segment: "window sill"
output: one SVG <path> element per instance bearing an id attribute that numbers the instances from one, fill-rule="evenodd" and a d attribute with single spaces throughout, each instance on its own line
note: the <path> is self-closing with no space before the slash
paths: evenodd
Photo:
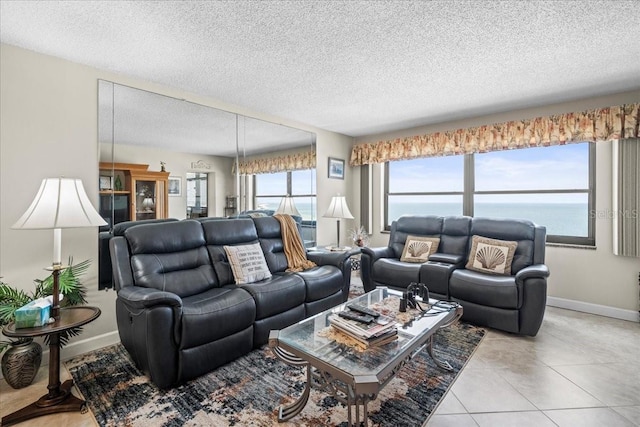
<path id="1" fill-rule="evenodd" d="M 596 250 L 598 246 L 584 245 L 576 244 L 560 243 L 556 243 L 546 242 L 546 247 L 567 248 L 573 249 L 590 250 Z"/>

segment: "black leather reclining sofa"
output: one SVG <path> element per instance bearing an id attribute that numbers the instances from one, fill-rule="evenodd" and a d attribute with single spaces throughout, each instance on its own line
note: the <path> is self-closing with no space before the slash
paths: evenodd
<path id="1" fill-rule="evenodd" d="M 346 301 L 350 285 L 351 261 L 347 253 L 308 253 L 308 258 L 319 266 L 299 273 L 286 272 L 287 260 L 283 250 L 280 223 L 273 216 L 247 219 L 188 220 L 133 226 L 125 230 L 122 236 L 114 236 L 110 242 L 114 281 L 117 293 L 116 306 L 117 325 L 121 341 L 139 368 L 148 373 L 152 381 L 161 388 L 171 387 L 210 371 L 266 343 L 271 329 L 280 329 Z M 250 244 L 259 242 L 272 278 L 236 286 L 224 247 Z"/>
<path id="2" fill-rule="evenodd" d="M 545 312 L 548 270 L 544 264 L 546 229 L 529 221 L 519 220 L 461 217 L 447 217 L 414 215 L 401 217 L 392 223 L 388 247 L 363 248 L 361 258 L 363 285 L 367 293 L 380 285 L 402 290 L 411 282 L 424 283 L 428 287 L 431 297 L 456 301 L 462 304 L 464 309 L 463 320 L 518 334 L 536 336 Z M 472 244 L 472 236 L 517 242 L 510 275 L 494 275 L 465 268 L 468 262 Z M 400 260 L 408 236 L 436 237 L 440 239 L 437 251 L 429 256 L 428 261 L 423 263 L 404 262 Z"/>

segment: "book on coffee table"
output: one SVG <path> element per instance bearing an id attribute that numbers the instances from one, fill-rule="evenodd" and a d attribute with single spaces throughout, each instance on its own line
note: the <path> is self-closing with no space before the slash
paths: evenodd
<path id="1" fill-rule="evenodd" d="M 364 339 L 344 329 L 342 329 L 334 325 L 332 325 L 338 332 L 345 335 L 361 344 L 364 348 L 368 348 L 383 345 L 396 340 L 398 337 L 398 332 L 396 328 L 390 330 L 382 334 L 372 338 L 368 339 Z"/>
<path id="2" fill-rule="evenodd" d="M 329 317 L 330 324 L 337 329 L 366 344 L 374 342 L 378 342 L 380 338 L 388 338 L 391 332 L 397 333 L 397 327 L 396 322 L 389 318 L 381 316 L 373 322 L 369 323 L 364 323 L 354 320 L 346 319 L 334 314 Z"/>

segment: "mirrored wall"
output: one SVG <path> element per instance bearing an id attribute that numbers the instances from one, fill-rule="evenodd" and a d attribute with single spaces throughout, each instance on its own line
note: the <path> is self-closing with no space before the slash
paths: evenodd
<path id="1" fill-rule="evenodd" d="M 100 80 L 98 84 L 98 102 L 100 170 L 100 212 L 109 225 L 100 229 L 100 288 L 111 287 L 110 262 L 106 262 L 108 242 L 113 226 L 124 221 L 169 218 L 240 217 L 262 212 L 272 215 L 284 196 L 293 195 L 305 229 L 303 238 L 308 245 L 315 245 L 316 195 L 315 166 L 315 134 L 286 126 L 111 82 Z M 269 192 L 266 198 L 260 196 L 260 185 L 268 182 L 267 174 L 274 179 L 281 179 L 283 174 L 296 177 L 293 190 L 291 184 L 280 193 Z M 275 160 L 295 168 L 295 172 L 281 170 L 282 164 L 274 169 Z M 308 162 L 308 153 L 313 153 L 313 163 Z"/>

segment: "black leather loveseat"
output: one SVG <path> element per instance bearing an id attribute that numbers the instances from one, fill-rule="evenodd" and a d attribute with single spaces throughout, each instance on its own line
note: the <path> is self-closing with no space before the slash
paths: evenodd
<path id="1" fill-rule="evenodd" d="M 377 286 L 386 286 L 403 290 L 412 282 L 426 283 L 432 297 L 457 301 L 464 306 L 464 320 L 514 333 L 533 336 L 537 334 L 545 312 L 548 269 L 544 264 L 546 228 L 525 220 L 456 217 L 422 216 L 402 216 L 392 224 L 388 246 L 379 248 L 363 248 L 361 258 L 362 277 L 365 291 L 373 290 Z M 480 244 L 491 239 L 516 243 L 510 269 L 502 274 L 490 274 L 482 269 L 483 263 L 490 266 L 504 258 L 487 259 L 504 256 L 490 248 L 478 250 L 473 244 L 473 236 L 478 236 Z M 401 260 L 408 237 L 411 245 L 416 243 L 412 238 L 438 239 L 437 251 L 428 256 L 428 261 L 406 262 Z M 471 267 L 469 263 L 470 254 L 473 254 Z M 473 265 L 475 259 L 480 260 Z"/>
<path id="2" fill-rule="evenodd" d="M 116 317 L 121 341 L 139 368 L 148 373 L 152 381 L 161 388 L 167 388 L 208 372 L 266 343 L 271 329 L 280 329 L 345 301 L 349 293 L 351 261 L 346 253 L 309 253 L 307 257 L 319 266 L 300 272 L 286 272 L 287 262 L 282 243 L 280 223 L 273 217 L 246 219 L 187 220 L 131 227 L 121 236 L 113 237 L 110 242 L 115 287 L 118 294 L 116 301 Z M 237 286 L 225 247 L 237 247 L 258 242 L 272 277 Z"/>

